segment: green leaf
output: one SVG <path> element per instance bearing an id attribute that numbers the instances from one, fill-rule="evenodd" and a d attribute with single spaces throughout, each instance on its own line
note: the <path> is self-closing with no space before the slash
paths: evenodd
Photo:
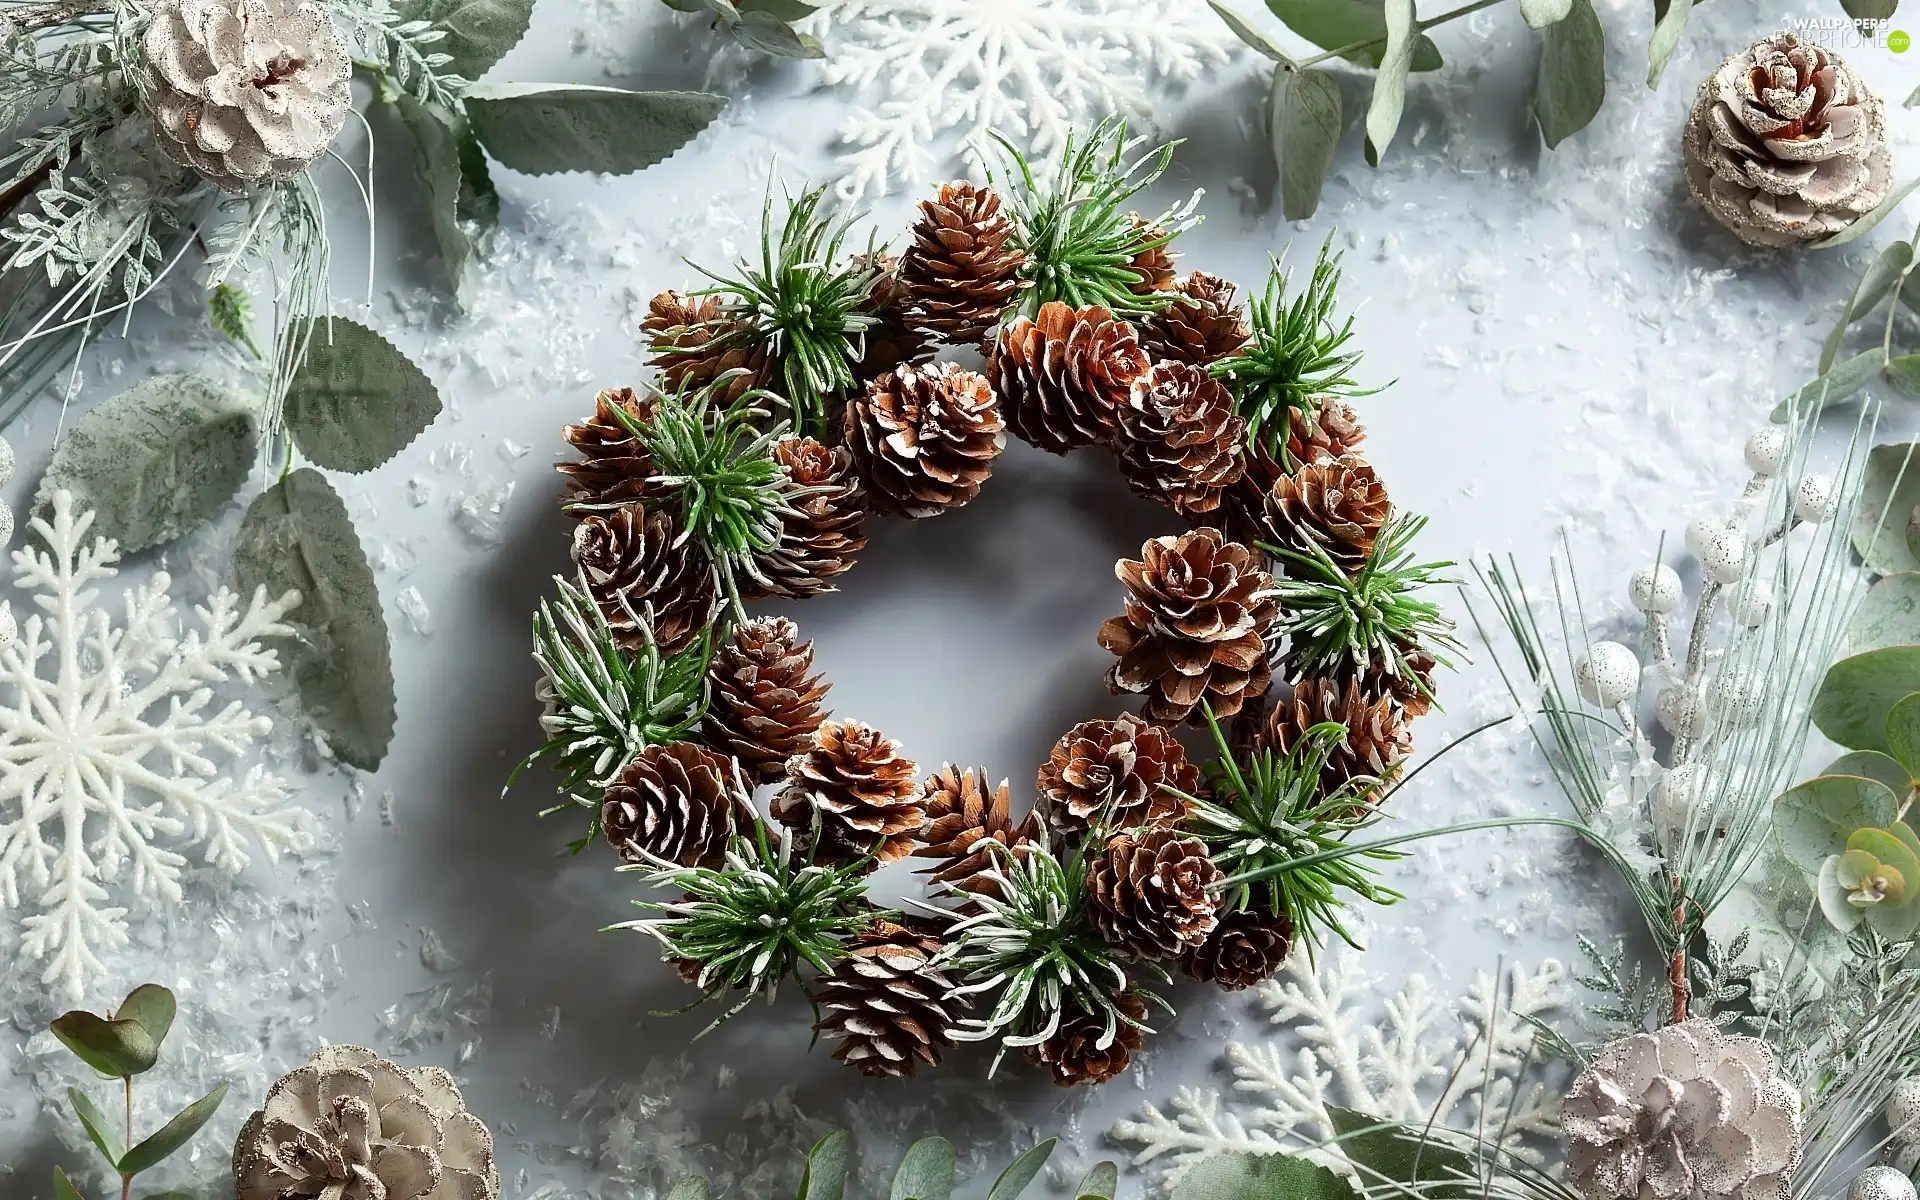
<path id="1" fill-rule="evenodd" d="M 890 1193 L 890 1200 L 950 1200 L 955 1178 L 955 1151 L 951 1143 L 944 1138 L 934 1137 L 917 1141 L 910 1146 L 896 1170 Z"/>
<path id="2" fill-rule="evenodd" d="M 1887 714 L 1898 701 L 1920 689 L 1920 645 L 1887 647 L 1858 654 L 1836 662 L 1828 671 L 1813 701 L 1812 719 L 1823 734 L 1836 743 L 1854 749 L 1888 751 L 1884 732 Z"/>
<path id="3" fill-rule="evenodd" d="M 403 20 L 427 20 L 447 34 L 431 48 L 453 56 L 449 68 L 469 80 L 477 80 L 526 35 L 535 0 L 399 0 L 394 7 Z"/>
<path id="4" fill-rule="evenodd" d="M 1903 103 L 1903 107 L 1920 107 L 1920 88 L 1916 88 L 1914 92 L 1908 96 Z"/>
<path id="5" fill-rule="evenodd" d="M 1695 0 L 1670 0 L 1664 13 L 1660 14 L 1649 44 L 1649 67 L 1647 82 L 1649 88 L 1656 88 L 1668 62 L 1678 45 Z"/>
<path id="6" fill-rule="evenodd" d="M 1894 820 L 1898 805 L 1897 793 L 1878 780 L 1851 776 L 1821 776 L 1790 788 L 1774 801 L 1774 827 L 1783 853 L 1793 865 L 1808 874 L 1816 874 L 1825 858 L 1845 852 L 1848 838 L 1860 828 L 1884 827 Z"/>
<path id="7" fill-rule="evenodd" d="M 726 107 L 726 98 L 700 92 L 639 92 L 581 85 L 519 83 L 477 86 L 466 95 L 467 115 L 480 142 L 506 166 L 530 174 L 581 171 L 624 173 L 639 170 L 665 159 L 694 138 Z"/>
<path id="8" fill-rule="evenodd" d="M 1815 890 L 1819 908 L 1830 924 L 1844 932 L 1850 932 L 1860 924 L 1864 916 L 1860 909 L 1851 904 L 1849 897 L 1850 888 L 1840 880 L 1843 855 L 1835 854 L 1823 860 L 1816 875 Z"/>
<path id="9" fill-rule="evenodd" d="M 1384 0 L 1386 42 L 1365 121 L 1367 161 L 1376 167 L 1396 132 L 1404 107 L 1406 82 L 1418 35 L 1414 0 Z"/>
<path id="10" fill-rule="evenodd" d="M 852 1154 L 852 1138 L 845 1130 L 835 1130 L 824 1137 L 812 1147 L 807 1156 L 797 1200 L 843 1200 Z"/>
<path id="11" fill-rule="evenodd" d="M 117 1169 L 125 1150 L 115 1126 L 98 1107 L 93 1100 L 77 1087 L 68 1087 L 68 1098 L 89 1140 L 101 1153 L 109 1165 Z"/>
<path id="12" fill-rule="evenodd" d="M 1920 887 L 1920 860 L 1905 841 L 1883 828 L 1865 828 L 1854 831 L 1848 838 L 1845 848 L 1849 851 L 1865 851 L 1881 864 L 1900 872 L 1906 890 L 1900 899 L 1904 902 L 1912 901 L 1915 887 Z"/>
<path id="13" fill-rule="evenodd" d="M 1606 92 L 1604 30 L 1589 0 L 1570 0 L 1558 20 L 1545 28 L 1532 107 L 1547 146 L 1553 148 L 1588 125 L 1601 108 Z M 1523 14 L 1527 0 L 1522 0 Z"/>
<path id="14" fill-rule="evenodd" d="M 707 1179 L 697 1176 L 686 1176 L 677 1180 L 667 1194 L 666 1200 L 711 1200 L 711 1189 Z"/>
<path id="15" fill-rule="evenodd" d="M 1897 10 L 1898 0 L 1841 0 L 1841 7 L 1853 20 L 1885 20 L 1892 17 Z"/>
<path id="16" fill-rule="evenodd" d="M 1050 1138 L 1037 1144 L 1020 1155 L 1001 1172 L 990 1189 L 987 1200 L 1017 1200 L 1042 1168 L 1055 1148 L 1058 1139 Z"/>
<path id="17" fill-rule="evenodd" d="M 1898 390 L 1908 396 L 1920 397 L 1920 353 L 1891 357 L 1886 364 L 1885 370 L 1888 381 Z"/>
<path id="18" fill-rule="evenodd" d="M 416 438 L 441 413 L 441 399 L 431 380 L 394 345 L 371 329 L 342 317 L 315 317 L 288 336 L 307 339 L 307 354 L 292 378 L 284 405 L 284 422 L 301 452 L 321 467 L 355 473 L 366 472 L 385 463 Z"/>
<path id="19" fill-rule="evenodd" d="M 53 1170 L 53 1189 L 55 1200 L 83 1200 L 81 1193 L 77 1190 L 60 1167 L 56 1166 Z"/>
<path id="20" fill-rule="evenodd" d="M 1844 643 L 1846 653 L 1851 654 L 1893 645 L 1920 644 L 1920 572 L 1906 571 L 1884 577 L 1874 583 L 1851 618 Z"/>
<path id="21" fill-rule="evenodd" d="M 1881 203 L 1845 228 L 1820 240 L 1806 244 L 1811 249 L 1826 249 L 1848 244 L 1869 232 L 1894 211 L 1915 188 L 1920 186 L 1920 176 L 1891 190 Z"/>
<path id="22" fill-rule="evenodd" d="M 465 268 L 472 251 L 472 243 L 462 223 L 461 207 L 466 188 L 460 145 L 461 137 L 472 137 L 463 119 L 436 106 L 424 104 L 403 92 L 395 101 L 396 111 L 413 137 L 416 173 L 427 203 L 430 223 L 457 302 L 466 307 L 462 298 Z"/>
<path id="23" fill-rule="evenodd" d="M 1883 363 L 1879 349 L 1875 348 L 1848 359 L 1804 386 L 1775 407 L 1770 418 L 1774 423 L 1785 423 L 1795 412 L 1809 417 L 1828 406 L 1849 399 L 1878 377 Z"/>
<path id="24" fill-rule="evenodd" d="M 1824 374 L 1830 369 L 1853 322 L 1868 314 L 1900 283 L 1904 273 L 1913 262 L 1913 246 L 1906 242 L 1895 242 L 1886 247 L 1862 275 L 1843 310 L 1841 319 L 1827 339 L 1819 363 L 1819 373 Z"/>
<path id="25" fill-rule="evenodd" d="M 158 1130 L 128 1151 L 120 1164 L 121 1174 L 132 1177 L 156 1165 L 184 1146 L 215 1115 L 227 1093 L 229 1085 L 222 1083 L 211 1092 L 182 1110 Z"/>
<path id="26" fill-rule="evenodd" d="M 782 19 L 765 12 L 747 11 L 732 31 L 734 37 L 745 47 L 786 59 L 819 59 L 825 57 L 825 48 L 818 39 L 794 29 Z"/>
<path id="27" fill-rule="evenodd" d="M 1325 1167 L 1292 1155 L 1225 1153 L 1208 1157 L 1190 1167 L 1171 1191 L 1171 1200 L 1359 1200 L 1351 1182 Z"/>
<path id="28" fill-rule="evenodd" d="M 1545 29 L 1566 18 L 1572 10 L 1572 0 L 1520 0 L 1520 10 L 1524 21 L 1535 30 Z"/>
<path id="29" fill-rule="evenodd" d="M 1378 68 L 1383 64 L 1388 33 L 1383 0 L 1267 0 L 1267 6 L 1289 29 L 1324 50 L 1334 50 L 1362 43 L 1368 43 L 1341 56 L 1349 61 L 1369 68 Z M 1411 65 L 1413 71 L 1439 70 L 1443 63 L 1438 47 L 1422 33 L 1418 38 Z"/>
<path id="30" fill-rule="evenodd" d="M 1292 60 L 1281 46 L 1233 10 L 1214 0 L 1208 0 L 1209 5 L 1230 29 L 1244 44 L 1277 63 L 1286 63 Z"/>
<path id="31" fill-rule="evenodd" d="M 196 375 L 176 374 L 144 379 L 93 408 L 64 435 L 34 497 L 36 509 L 48 509 L 55 492 L 63 488 L 74 494 L 77 509 L 95 512 L 95 532 L 117 540 L 123 553 L 133 553 L 173 539 L 200 525 L 233 499 L 253 467 L 256 444 L 253 402 L 218 383 Z"/>
<path id="32" fill-rule="evenodd" d="M 1117 1191 L 1118 1169 L 1116 1164 L 1110 1161 L 1100 1161 L 1088 1170 L 1077 1186 L 1074 1194 L 1077 1200 L 1114 1200 Z"/>
<path id="33" fill-rule="evenodd" d="M 101 1074 L 116 1078 L 126 1078 L 149 1071 L 158 1059 L 159 1047 L 144 1027 L 134 1020 L 106 1019 L 86 1011 L 70 1011 L 54 1019 L 49 1026 L 52 1033 L 75 1054 Z"/>
<path id="34" fill-rule="evenodd" d="M 742 13 L 763 13 L 784 21 L 799 21 L 818 11 L 818 6 L 801 0 L 738 0 L 738 7 Z"/>
<path id="35" fill-rule="evenodd" d="M 1902 765 L 1889 755 L 1874 751 L 1853 751 L 1839 757 L 1820 772 L 1822 776 L 1845 775 L 1856 776 L 1881 782 L 1897 796 L 1903 796 L 1913 785 L 1914 779 Z"/>
<path id="36" fill-rule="evenodd" d="M 1909 548 L 1907 530 L 1910 515 L 1920 503 L 1920 457 L 1913 453 L 1920 443 L 1876 445 L 1870 449 L 1862 476 L 1851 536 L 1853 545 L 1868 570 L 1877 574 L 1890 575 L 1920 570 L 1920 562 Z"/>
<path id="37" fill-rule="evenodd" d="M 1890 708 L 1887 715 L 1885 737 L 1890 755 L 1907 771 L 1909 780 L 1920 779 L 1920 693 L 1903 697 Z M 1920 889 L 1920 874 L 1910 881 Z M 1897 789 L 1897 793 L 1903 795 L 1906 789 Z"/>
<path id="38" fill-rule="evenodd" d="M 1423 1200 L 1462 1200 L 1467 1194 L 1467 1180 L 1473 1177 L 1472 1165 L 1462 1153 L 1392 1123 L 1385 1124 L 1369 1115 L 1331 1105 L 1326 1109 L 1338 1136 L 1341 1153 L 1363 1169 L 1362 1176 L 1404 1185 L 1423 1184 L 1418 1190 Z M 1457 1180 L 1462 1182 L 1436 1185 L 1436 1181 Z"/>
<path id="39" fill-rule="evenodd" d="M 157 1047 L 164 1043 L 176 1016 L 177 1004 L 173 993 L 161 985 L 149 983 L 140 985 L 128 994 L 114 1014 L 115 1019 L 135 1021 L 145 1030 Z"/>
<path id="40" fill-rule="evenodd" d="M 374 577 L 344 505 L 323 476 L 308 467 L 293 472 L 254 501 L 241 525 L 233 555 L 233 570 L 240 592 L 250 594 L 261 585 L 273 596 L 294 588 L 302 593 L 302 604 L 284 619 L 299 631 L 296 643 L 282 648 L 282 659 L 307 712 L 343 763 L 373 771 L 384 757 L 395 729 L 395 703 L 388 634 Z"/>
<path id="41" fill-rule="evenodd" d="M 1284 62 L 1275 68 L 1268 106 L 1268 130 L 1278 172 L 1278 187 L 1284 216 L 1290 220 L 1304 220 L 1314 215 L 1343 130 L 1342 96 L 1333 73 L 1321 69 L 1297 70 Z"/>

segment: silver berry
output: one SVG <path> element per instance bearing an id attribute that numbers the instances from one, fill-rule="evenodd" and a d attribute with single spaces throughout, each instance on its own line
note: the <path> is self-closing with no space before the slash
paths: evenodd
<path id="1" fill-rule="evenodd" d="M 1678 608 L 1683 599 L 1682 583 L 1677 573 L 1662 563 L 1637 569 L 1630 578 L 1629 590 L 1633 605 L 1640 612 L 1650 614 L 1667 614 Z"/>
<path id="2" fill-rule="evenodd" d="M 1704 559 L 1708 547 L 1713 539 L 1728 528 L 1728 523 L 1723 517 L 1716 515 L 1707 515 L 1696 518 L 1687 524 L 1685 531 L 1685 544 L 1689 553 L 1697 559 Z"/>
<path id="3" fill-rule="evenodd" d="M 1727 585 L 1738 582 L 1744 572 L 1748 550 L 1748 539 L 1744 533 L 1736 529 L 1724 528 L 1709 540 L 1699 558 L 1707 578 L 1716 583 Z"/>
<path id="4" fill-rule="evenodd" d="M 1735 620 L 1744 628 L 1755 629 L 1764 624 L 1770 612 L 1772 604 L 1771 597 L 1764 592 L 1754 589 L 1737 596 L 1732 606 L 1732 612 Z"/>
<path id="5" fill-rule="evenodd" d="M 1776 473 L 1782 460 L 1786 445 L 1785 431 L 1779 426 L 1768 426 L 1753 433 L 1745 443 L 1744 456 L 1749 469 L 1756 475 L 1770 477 Z"/>
<path id="6" fill-rule="evenodd" d="M 1576 663 L 1575 682 L 1580 695 L 1590 703 L 1610 708 L 1636 695 L 1639 686 L 1640 664 L 1634 652 L 1622 643 L 1605 641 L 1592 644 Z"/>
<path id="7" fill-rule="evenodd" d="M 1700 735 L 1706 727 L 1707 706 L 1704 694 L 1699 688 L 1677 683 L 1662 689 L 1656 697 L 1656 714 L 1662 726 L 1676 737 L 1694 738 Z"/>
<path id="8" fill-rule="evenodd" d="M 1822 524 L 1832 519 L 1837 511 L 1838 499 L 1833 478 L 1824 474 L 1812 473 L 1803 477 L 1797 485 L 1794 496 L 1794 513 L 1801 521 L 1811 524 Z"/>
<path id="9" fill-rule="evenodd" d="M 1861 1172 L 1849 1186 L 1847 1194 L 1848 1200 L 1916 1200 L 1916 1187 L 1909 1177 L 1897 1169 L 1887 1166 L 1872 1166 Z"/>

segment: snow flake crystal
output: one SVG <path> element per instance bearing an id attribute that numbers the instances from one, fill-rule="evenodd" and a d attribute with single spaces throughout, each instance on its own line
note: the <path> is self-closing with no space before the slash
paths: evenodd
<path id="1" fill-rule="evenodd" d="M 77 1003 L 102 966 L 98 953 L 127 943 L 126 908 L 109 905 L 107 887 L 131 870 L 125 889 L 128 900 L 178 901 L 186 857 L 157 843 L 183 839 L 205 847 L 205 863 L 236 875 L 249 864 L 249 840 L 271 859 L 312 847 L 306 811 L 287 804 L 284 783 L 257 764 L 236 778 L 220 771 L 271 730 L 271 721 L 234 700 L 216 709 L 212 685 L 234 680 L 247 684 L 280 668 L 277 654 L 258 640 L 294 632 L 280 618 L 300 601 L 294 591 L 271 601 L 260 588 L 245 607 L 225 588 L 194 612 L 200 627 L 182 632 L 163 570 L 125 593 L 124 626 L 115 629 L 91 585 L 117 575 L 118 547 L 105 537 L 84 542 L 94 514 L 74 514 L 71 494 L 61 489 L 52 498 L 51 519 L 36 516 L 30 524 L 46 546 L 14 549 L 15 586 L 39 592 L 17 638 L 0 647 L 0 680 L 13 694 L 0 703 L 0 905 L 39 909 L 22 920 L 24 956 L 49 960 L 41 979 Z"/>

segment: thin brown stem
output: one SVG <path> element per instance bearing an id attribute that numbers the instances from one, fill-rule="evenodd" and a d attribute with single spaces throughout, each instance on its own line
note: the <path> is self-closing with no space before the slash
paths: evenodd
<path id="1" fill-rule="evenodd" d="M 1675 950 L 1669 962 L 1668 977 L 1672 1008 L 1671 1024 L 1678 1024 L 1687 1020 L 1689 999 L 1689 992 L 1686 979 L 1686 953 L 1684 948 Z"/>

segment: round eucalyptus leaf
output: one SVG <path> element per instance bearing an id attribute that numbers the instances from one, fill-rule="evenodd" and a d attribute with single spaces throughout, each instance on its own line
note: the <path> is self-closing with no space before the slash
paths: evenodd
<path id="1" fill-rule="evenodd" d="M 1915 443 L 1876 445 L 1868 452 L 1852 534 L 1853 543 L 1870 572 L 1883 575 L 1920 569 L 1920 560 L 1909 550 L 1907 532 L 1909 518 L 1920 499 L 1920 457 L 1913 456 Z"/>
<path id="2" fill-rule="evenodd" d="M 1890 646 L 1920 644 L 1920 571 L 1903 571 L 1877 580 L 1862 599 L 1848 626 L 1845 642 L 1849 654 Z"/>
<path id="3" fill-rule="evenodd" d="M 1817 874 L 1826 858 L 1846 852 L 1850 835 L 1863 828 L 1884 828 L 1894 820 L 1898 805 L 1896 794 L 1877 780 L 1851 776 L 1822 776 L 1791 787 L 1774 801 L 1774 826 L 1782 850 L 1790 862 L 1808 874 Z"/>
<path id="4" fill-rule="evenodd" d="M 1817 877 L 1816 894 L 1821 912 L 1834 927 L 1844 932 L 1849 932 L 1858 926 L 1863 918 L 1862 911 L 1848 901 L 1849 890 L 1838 879 L 1841 856 L 1836 854 L 1822 861 Z"/>
<path id="5" fill-rule="evenodd" d="M 1879 781 L 1884 784 L 1897 796 L 1903 796 L 1913 787 L 1914 779 L 1901 764 L 1889 755 L 1875 751 L 1853 751 L 1838 757 L 1818 774 L 1825 776 L 1838 775 L 1858 776 Z"/>
<path id="6" fill-rule="evenodd" d="M 1891 707 L 1886 720 L 1886 736 L 1891 756 L 1906 769 L 1911 779 L 1920 779 L 1920 692 L 1902 698 Z"/>
<path id="7" fill-rule="evenodd" d="M 1901 645 L 1880 648 L 1846 657 L 1829 668 L 1812 702 L 1812 719 L 1823 734 L 1836 743 L 1851 749 L 1887 752 L 1886 718 L 1897 701 L 1920 690 L 1920 645 Z"/>

